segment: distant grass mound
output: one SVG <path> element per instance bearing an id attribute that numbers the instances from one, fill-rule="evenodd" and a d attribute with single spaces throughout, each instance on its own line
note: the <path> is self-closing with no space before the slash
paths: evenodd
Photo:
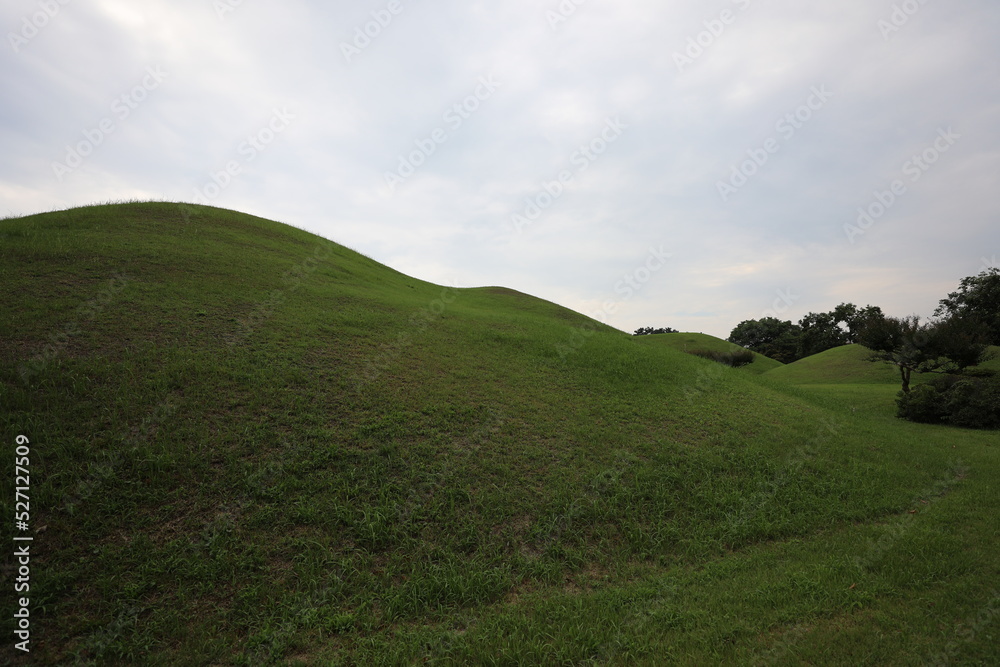
<path id="1" fill-rule="evenodd" d="M 822 352 L 769 371 L 768 377 L 794 384 L 897 384 L 901 382 L 898 370 L 889 364 L 869 362 L 865 360 L 870 353 L 868 349 L 860 345 L 845 345 Z"/>
<path id="2" fill-rule="evenodd" d="M 992 358 L 980 365 L 980 368 L 1000 372 L 1000 346 L 990 346 L 989 351 Z"/>
<path id="3" fill-rule="evenodd" d="M 767 372 L 767 377 L 794 384 L 900 384 L 901 380 L 898 369 L 890 364 L 865 361 L 870 353 L 868 349 L 860 345 L 845 345 L 810 356 Z M 996 355 L 994 359 L 983 364 L 981 368 L 1000 371 L 1000 347 L 991 347 L 990 351 Z M 919 384 L 922 376 L 915 374 L 912 379 Z"/>
<path id="4" fill-rule="evenodd" d="M 996 541 L 1000 464 L 996 435 L 898 422 L 891 414 L 892 386 L 799 387 L 687 355 L 656 338 L 640 340 L 551 303 L 504 288 L 451 289 L 416 280 L 330 241 L 286 225 L 216 208 L 159 203 L 96 206 L 0 221 L 0 422 L 8 456 L 0 487 L 4 515 L 25 514 L 18 536 L 30 536 L 30 655 L 12 648 L 16 620 L 9 603 L 3 620 L 4 664 L 346 664 L 996 664 L 996 637 L 980 621 L 1000 600 L 984 583 L 1000 581 Z M 26 487 L 31 507 L 15 507 L 16 487 Z M 8 550 L 7 586 L 19 570 Z"/>
<path id="5" fill-rule="evenodd" d="M 713 336 L 701 333 L 671 333 L 635 337 L 636 341 L 644 345 L 665 346 L 692 354 L 702 351 L 720 354 L 726 354 L 735 349 L 740 350 L 745 349 Z M 768 357 L 755 353 L 753 363 L 740 367 L 754 374 L 761 374 L 782 366 L 782 363 Z"/>

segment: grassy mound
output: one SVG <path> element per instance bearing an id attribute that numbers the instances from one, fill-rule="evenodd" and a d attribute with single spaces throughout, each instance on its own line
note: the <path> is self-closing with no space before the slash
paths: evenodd
<path id="1" fill-rule="evenodd" d="M 991 346 L 989 349 L 990 359 L 980 365 L 980 368 L 986 369 L 998 372 L 1000 372 L 1000 346 Z"/>
<path id="2" fill-rule="evenodd" d="M 899 371 L 889 364 L 868 362 L 866 358 L 870 353 L 868 349 L 858 345 L 847 345 L 828 350 L 799 360 L 768 372 L 768 377 L 795 384 L 874 384 L 900 383 Z"/>
<path id="3" fill-rule="evenodd" d="M 695 353 L 703 351 L 725 354 L 735 349 L 740 350 L 745 349 L 726 341 L 707 334 L 697 333 L 674 333 L 670 334 L 658 334 L 635 337 L 636 341 L 644 345 L 666 346 L 689 353 Z M 755 354 L 754 363 L 740 367 L 751 373 L 761 374 L 782 366 L 782 363 L 760 354 Z"/>
<path id="4" fill-rule="evenodd" d="M 949 650 L 950 659 L 987 661 L 996 654 L 989 632 L 957 636 L 962 624 L 995 602 L 981 584 L 1000 579 L 995 543 L 997 444 L 995 435 L 897 423 L 867 394 L 858 413 L 854 396 L 796 388 L 631 337 L 548 302 L 502 288 L 454 290 L 410 278 L 340 246 L 286 225 L 214 208 L 152 203 L 93 207 L 0 221 L 0 386 L 5 440 L 24 435 L 30 443 L 32 653 L 30 663 L 297 664 L 553 664 L 823 662 L 909 664 Z M 13 474 L 2 477 L 3 509 L 14 512 Z"/>
<path id="5" fill-rule="evenodd" d="M 866 360 L 870 353 L 866 348 L 860 345 L 847 345 L 828 350 L 781 367 L 772 369 L 767 372 L 767 377 L 794 384 L 900 384 L 901 380 L 898 370 L 891 364 L 870 362 Z M 1000 371 L 1000 347 L 989 348 L 994 358 L 981 365 L 982 368 Z M 921 376 L 916 373 L 913 378 L 915 382 L 921 382 Z"/>

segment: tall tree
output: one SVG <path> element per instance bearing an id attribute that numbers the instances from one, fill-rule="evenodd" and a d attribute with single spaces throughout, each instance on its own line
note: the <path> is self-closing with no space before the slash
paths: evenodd
<path id="1" fill-rule="evenodd" d="M 728 340 L 760 354 L 787 363 L 843 345 L 857 342 L 860 333 L 869 319 L 883 317 L 881 309 L 876 306 L 859 307 L 851 303 L 842 303 L 831 312 L 823 313 L 809 313 L 796 324 L 771 317 L 741 322 L 731 333 Z"/>
<path id="2" fill-rule="evenodd" d="M 799 325 L 802 330 L 799 353 L 801 357 L 805 357 L 820 353 L 826 350 L 846 344 L 847 338 L 845 331 L 841 329 L 832 313 L 810 313 L 800 320 Z"/>
<path id="3" fill-rule="evenodd" d="M 871 305 L 861 308 L 852 303 L 842 303 L 829 312 L 808 314 L 798 322 L 802 332 L 799 351 L 799 357 L 810 356 L 840 346 L 858 342 L 858 335 L 869 319 L 883 316 L 881 308 Z"/>
<path id="4" fill-rule="evenodd" d="M 843 303 L 836 307 L 831 313 L 836 323 L 841 326 L 844 333 L 844 340 L 846 344 L 857 343 L 860 332 L 871 318 L 883 317 L 883 313 L 880 307 L 869 305 L 861 309 L 852 303 Z"/>
<path id="5" fill-rule="evenodd" d="M 872 350 L 868 361 L 891 363 L 899 369 L 903 393 L 909 393 L 913 373 L 941 372 L 946 373 L 960 373 L 968 367 L 977 365 L 986 359 L 987 335 L 981 324 L 972 320 L 953 318 L 922 324 L 918 316 L 898 318 L 884 316 L 869 319 L 859 336 L 859 343 Z"/>
<path id="6" fill-rule="evenodd" d="M 949 294 L 946 298 L 942 300 L 934 315 L 979 320 L 988 330 L 991 344 L 1000 346 L 1000 268 L 993 267 L 985 270 L 978 275 L 962 279 L 958 290 Z"/>
<path id="7" fill-rule="evenodd" d="M 759 320 L 751 320 L 743 321 L 732 330 L 728 341 L 783 363 L 791 363 L 797 359 L 798 339 L 801 332 L 798 326 L 789 321 L 784 321 L 771 317 L 766 317 Z"/>

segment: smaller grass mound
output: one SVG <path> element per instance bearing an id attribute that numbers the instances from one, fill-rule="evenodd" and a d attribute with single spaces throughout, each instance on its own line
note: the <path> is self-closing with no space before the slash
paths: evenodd
<path id="1" fill-rule="evenodd" d="M 831 349 L 767 371 L 769 377 L 793 384 L 899 384 L 901 381 L 898 369 L 888 363 L 867 361 L 870 351 L 862 345 L 852 344 Z M 989 349 L 994 357 L 977 368 L 986 370 L 1000 371 L 1000 347 L 994 346 Z M 933 375 L 924 377 L 914 373 L 914 382 L 922 382 Z"/>
<path id="2" fill-rule="evenodd" d="M 678 350 L 732 366 L 742 368 L 754 374 L 762 374 L 783 367 L 782 363 L 768 357 L 752 352 L 730 342 L 702 333 L 673 333 L 671 334 L 657 334 L 635 337 L 636 342 L 643 344 L 671 347 Z M 745 361 L 747 355 L 752 355 L 752 361 Z"/>
<path id="3" fill-rule="evenodd" d="M 990 359 L 979 366 L 978 368 L 982 369 L 991 370 L 1000 373 L 1000 346 L 991 346 L 989 349 Z"/>
<path id="4" fill-rule="evenodd" d="M 767 376 L 793 384 L 881 384 L 900 383 L 899 371 L 889 364 L 866 361 L 871 351 L 860 345 L 852 344 L 831 349 L 799 360 L 793 363 L 768 371 Z"/>

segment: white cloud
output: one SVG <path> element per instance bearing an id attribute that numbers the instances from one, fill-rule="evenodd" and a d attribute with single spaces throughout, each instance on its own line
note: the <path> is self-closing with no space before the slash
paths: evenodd
<path id="1" fill-rule="evenodd" d="M 627 331 L 646 324 L 700 330 L 723 336 L 742 319 L 758 317 L 773 304 L 776 291 L 794 287 L 802 298 L 786 311 L 789 320 L 848 301 L 878 304 L 892 313 L 925 312 L 1000 246 L 994 185 L 1000 175 L 1000 92 L 997 88 L 1000 10 L 992 0 L 929 4 L 886 41 L 876 25 L 893 3 L 858 0 L 827 4 L 720 2 L 702 4 L 637 0 L 584 4 L 553 31 L 545 15 L 559 3 L 411 2 L 349 64 L 340 48 L 387 3 L 375 1 L 341 7 L 303 0 L 277 5 L 243 3 L 220 19 L 209 0 L 130 2 L 69 3 L 21 49 L 0 54 L 0 82 L 9 93 L 0 114 L 0 211 L 22 213 L 140 195 L 188 200 L 279 107 L 292 110 L 296 122 L 253 160 L 213 203 L 286 221 L 338 240 L 423 280 L 505 285 L 585 310 L 601 303 L 650 245 L 665 243 L 677 254 L 670 267 L 620 309 L 611 322 Z M 842 228 L 899 174 L 902 164 L 949 124 L 966 137 L 855 244 L 849 244 Z M 572 154 L 616 114 L 630 124 L 625 134 L 573 181 L 523 235 L 509 238 L 510 215 L 571 163 Z M 109 112 L 109 103 L 138 84 L 148 66 L 162 66 L 170 75 L 80 168 L 59 182 L 50 165 Z M 836 94 L 725 204 L 715 184 L 775 131 L 775 121 L 797 108 L 815 85 L 826 85 Z M 492 75 L 503 83 L 393 195 L 383 175 L 444 121 L 445 112 L 474 91 L 479 77 Z M 737 19 L 681 74 L 672 57 L 728 7 Z M 38 5 L 20 0 L 0 8 L 0 22 L 15 32 Z"/>

